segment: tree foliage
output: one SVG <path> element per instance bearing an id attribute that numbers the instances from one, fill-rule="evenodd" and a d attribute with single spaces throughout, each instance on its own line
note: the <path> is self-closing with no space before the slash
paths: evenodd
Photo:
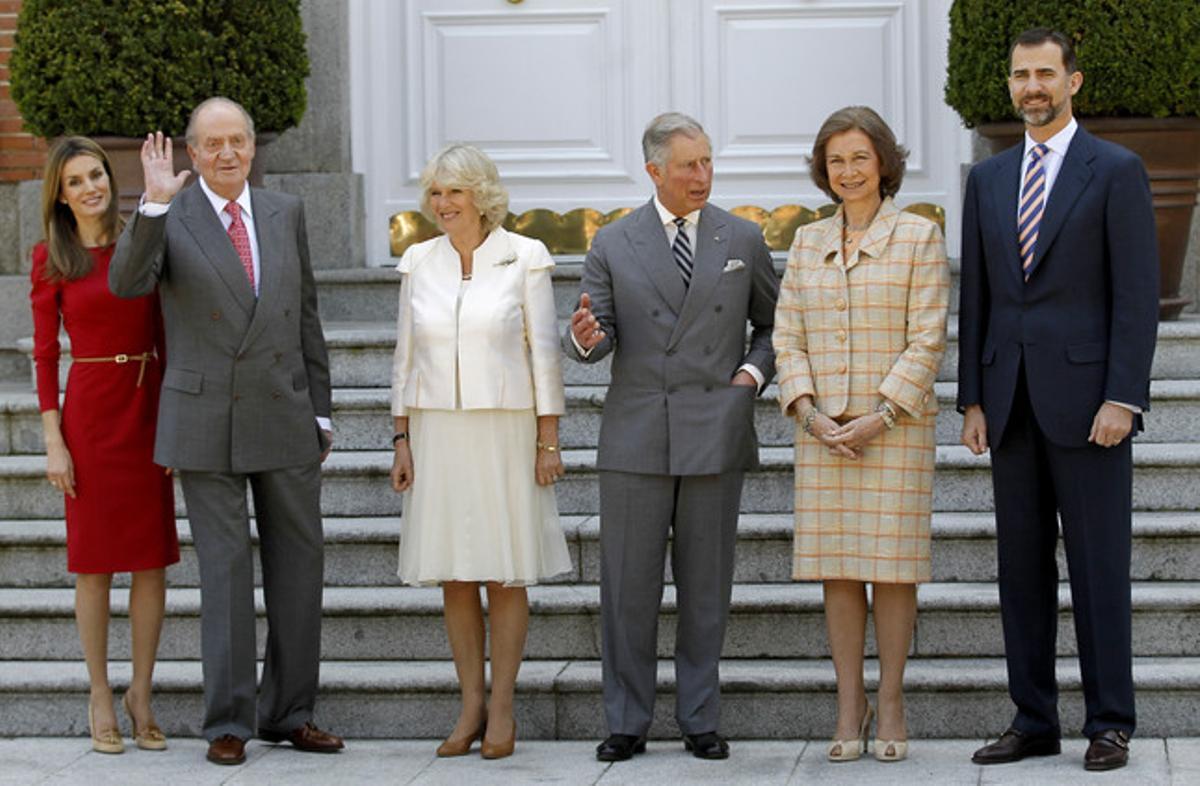
<path id="1" fill-rule="evenodd" d="M 1200 116 L 1200 1 L 1188 0 L 955 0 L 950 11 L 950 36 L 945 99 L 969 128 L 981 123 L 1016 119 L 1006 87 L 1010 43 L 1020 32 L 1033 27 L 1048 27 L 1061 31 L 1073 40 L 1084 83 L 1072 106 L 1078 116 Z"/>
<path id="2" fill-rule="evenodd" d="M 25 0 L 20 12 L 15 43 L 10 62 L 11 91 L 29 131 L 46 138 L 67 134 L 139 136 L 156 129 L 181 137 L 191 109 L 208 96 L 223 95 L 240 102 L 250 112 L 259 131 L 283 131 L 298 124 L 304 113 L 306 101 L 304 79 L 310 73 L 298 0 Z"/>

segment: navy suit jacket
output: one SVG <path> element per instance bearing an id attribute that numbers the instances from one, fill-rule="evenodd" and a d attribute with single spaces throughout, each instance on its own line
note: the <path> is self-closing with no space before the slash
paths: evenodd
<path id="1" fill-rule="evenodd" d="M 975 165 L 968 178 L 963 215 L 958 402 L 959 411 L 979 403 L 985 412 L 990 444 L 998 444 L 1009 417 L 1020 366 L 1024 364 L 1030 400 L 1040 428 L 1050 441 L 1065 446 L 1085 446 L 1096 411 L 1106 399 L 1149 408 L 1149 378 L 1157 331 L 1159 282 L 1156 232 L 1147 175 L 1140 159 L 1126 148 L 1096 138 L 1080 127 L 1073 137 L 1045 207 L 1028 282 L 1023 279 L 1016 237 L 1016 212 L 1023 143 Z"/>

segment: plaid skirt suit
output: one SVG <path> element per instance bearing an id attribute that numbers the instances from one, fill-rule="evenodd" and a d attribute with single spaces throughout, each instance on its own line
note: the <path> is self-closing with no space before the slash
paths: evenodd
<path id="1" fill-rule="evenodd" d="M 808 394 L 822 413 L 841 423 L 872 412 L 886 397 L 898 414 L 896 425 L 867 444 L 857 462 L 836 456 L 797 425 L 795 440 L 795 531 L 792 576 L 798 580 L 846 579 L 873 582 L 916 583 L 930 580 L 930 527 L 935 450 L 934 430 L 937 407 L 934 384 L 945 347 L 950 278 L 942 233 L 933 221 L 899 210 L 889 197 L 882 204 L 856 251 L 846 260 L 842 254 L 843 212 L 799 228 L 792 245 L 777 307 L 774 336 L 780 387 L 780 403 L 785 415 L 796 399 Z"/>

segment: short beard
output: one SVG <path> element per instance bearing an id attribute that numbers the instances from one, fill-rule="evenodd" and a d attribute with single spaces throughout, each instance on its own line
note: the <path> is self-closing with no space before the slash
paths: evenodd
<path id="1" fill-rule="evenodd" d="M 1016 112 L 1025 124 L 1035 127 L 1043 127 L 1049 124 L 1059 117 L 1065 108 L 1065 101 L 1057 105 L 1051 101 L 1046 109 L 1030 110 L 1023 109 L 1019 104 L 1015 106 Z"/>

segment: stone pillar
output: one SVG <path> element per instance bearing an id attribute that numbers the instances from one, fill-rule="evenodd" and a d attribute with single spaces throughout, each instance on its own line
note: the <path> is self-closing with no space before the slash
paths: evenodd
<path id="1" fill-rule="evenodd" d="M 267 172 L 266 187 L 301 196 L 305 202 L 310 248 L 314 266 L 321 269 L 365 267 L 363 188 L 361 176 L 352 172 L 350 113 L 349 24 L 347 4 L 326 2 L 322 0 L 303 0 L 301 7 L 311 68 L 307 82 L 307 110 L 301 123 L 258 151 Z"/>

